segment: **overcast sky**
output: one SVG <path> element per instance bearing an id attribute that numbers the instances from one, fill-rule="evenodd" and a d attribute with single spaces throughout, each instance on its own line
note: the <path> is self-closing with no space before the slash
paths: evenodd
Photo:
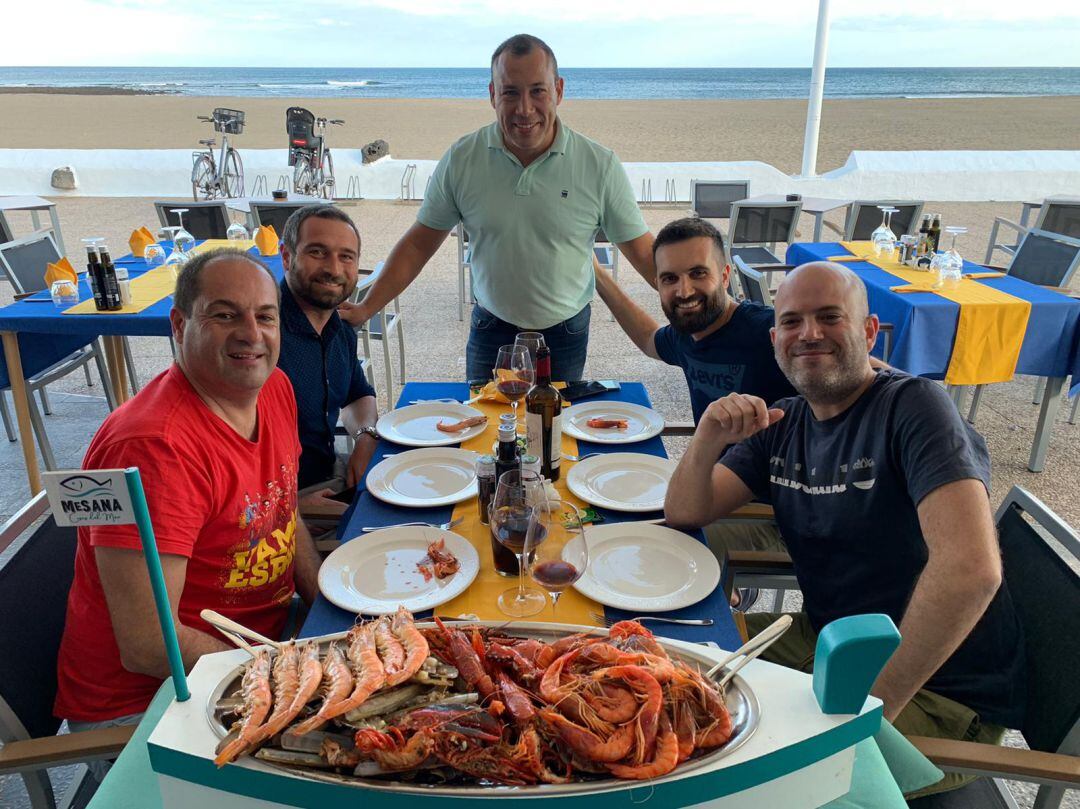
<path id="1" fill-rule="evenodd" d="M 799 67 L 810 65 L 818 3 L 813 0 L 550 0 L 528 4 L 505 0 L 42 0 L 9 0 L 3 12 L 9 34 L 0 53 L 0 65 L 402 67 L 485 67 L 495 45 L 509 35 L 525 31 L 542 37 L 554 48 L 561 65 L 572 67 Z M 1080 66 L 1080 4 L 1074 0 L 888 0 L 833 0 L 829 60 L 831 67 L 896 66 Z"/>

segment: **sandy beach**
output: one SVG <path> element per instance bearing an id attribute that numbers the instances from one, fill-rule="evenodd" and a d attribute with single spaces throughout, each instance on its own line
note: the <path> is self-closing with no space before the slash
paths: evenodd
<path id="1" fill-rule="evenodd" d="M 393 157 L 436 160 L 457 137 L 493 120 L 487 100 L 433 99 L 363 99 L 213 98 L 159 95 L 101 95 L 14 93 L 0 96 L 0 117 L 4 121 L 3 148 L 194 148 L 212 129 L 195 119 L 221 105 L 246 112 L 245 134 L 229 138 L 239 148 L 283 148 L 287 145 L 284 121 L 287 106 L 305 106 L 320 116 L 345 119 L 346 125 L 329 133 L 332 148 L 358 148 L 378 138 L 388 141 Z M 800 168 L 806 109 L 805 100 L 575 101 L 569 84 L 559 113 L 568 125 L 613 149 L 622 160 L 670 162 L 760 160 L 791 174 Z M 843 164 L 851 150 L 974 149 L 1080 149 L 1080 97 L 1022 98 L 826 100 L 822 116 L 818 171 L 827 171 Z"/>

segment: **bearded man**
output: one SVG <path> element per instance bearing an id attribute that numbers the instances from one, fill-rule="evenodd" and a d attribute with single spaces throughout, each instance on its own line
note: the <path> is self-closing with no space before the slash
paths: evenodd
<path id="1" fill-rule="evenodd" d="M 357 227 L 346 213 L 331 205 L 311 205 L 296 211 L 284 225 L 280 249 L 286 275 L 281 283 L 281 349 L 278 365 L 290 379 L 296 396 L 298 433 L 302 449 L 299 464 L 298 483 L 301 495 L 323 497 L 353 486 L 362 478 L 378 440 L 374 425 L 378 417 L 374 390 L 365 377 L 357 355 L 357 337 L 353 328 L 341 320 L 335 309 L 353 294 L 357 283 L 361 242 Z M 333 444 L 338 416 L 356 444 L 348 457 L 338 457 Z"/>
<path id="2" fill-rule="evenodd" d="M 797 268 L 779 285 L 772 336 L 777 362 L 800 395 L 769 405 L 759 397 L 734 392 L 708 406 L 669 485 L 664 512 L 669 525 L 699 526 L 724 516 L 756 497 L 771 501 L 803 594 L 803 609 L 784 638 L 764 653 L 766 660 L 812 672 L 817 634 L 826 624 L 848 615 L 886 613 L 899 627 L 903 640 L 870 691 L 884 702 L 884 716 L 904 733 L 994 743 L 1023 721 L 1025 693 L 1022 633 L 1001 573 L 1000 553 L 988 497 L 990 466 L 986 443 L 960 416 L 943 389 L 934 382 L 889 369 L 873 369 L 867 357 L 880 329 L 877 317 L 869 313 L 864 285 L 850 270 L 838 264 L 815 262 Z M 746 632 L 753 637 L 778 616 L 757 612 L 744 617 Z M 958 787 L 965 777 L 949 773 L 932 791 Z"/>

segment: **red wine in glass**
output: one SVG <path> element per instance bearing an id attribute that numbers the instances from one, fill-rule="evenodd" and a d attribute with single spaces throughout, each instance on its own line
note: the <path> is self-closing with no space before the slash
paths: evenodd
<path id="1" fill-rule="evenodd" d="M 580 577 L 580 573 L 573 563 L 560 560 L 551 560 L 541 562 L 533 566 L 531 570 L 531 575 L 534 581 L 550 592 L 561 592 L 575 582 Z"/>
<path id="2" fill-rule="evenodd" d="M 518 379 L 508 379 L 497 382 L 496 387 L 498 391 L 511 402 L 516 402 L 526 395 L 531 386 L 530 382 Z"/>

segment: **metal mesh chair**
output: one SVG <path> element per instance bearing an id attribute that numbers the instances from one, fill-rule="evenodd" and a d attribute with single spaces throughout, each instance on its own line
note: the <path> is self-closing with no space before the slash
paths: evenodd
<path id="1" fill-rule="evenodd" d="M 890 221 L 891 230 L 898 237 L 913 234 L 918 228 L 924 203 L 898 200 L 882 200 L 878 201 L 855 201 L 848 208 L 844 228 L 844 241 L 865 241 L 870 240 L 872 233 L 882 222 L 882 213 L 877 206 L 890 206 L 897 209 Z"/>
<path id="2" fill-rule="evenodd" d="M 746 199 L 749 195 L 749 181 L 698 181 L 691 181 L 691 195 L 692 213 L 700 218 L 711 219 L 726 219 L 731 217 L 732 204 L 741 200 Z"/>
<path id="3" fill-rule="evenodd" d="M 1046 231 L 1072 238 L 1080 238 L 1080 199 L 1047 199 L 1042 204 L 1040 212 L 1032 229 Z M 1028 229 L 1004 217 L 994 217 L 984 263 L 989 264 L 995 251 L 1000 250 L 1010 255 L 1015 254 L 1018 250 L 1023 237 Z M 1015 241 L 1007 240 L 999 242 L 999 233 L 1002 228 L 1015 234 Z"/>
<path id="4" fill-rule="evenodd" d="M 171 213 L 178 209 L 187 211 L 182 215 L 184 228 L 198 240 L 213 239 L 226 239 L 230 220 L 226 203 L 218 201 L 196 202 L 159 202 L 154 203 L 160 223 L 164 226 L 174 226 L 178 224 L 177 214 Z"/>
<path id="5" fill-rule="evenodd" d="M 68 593 L 73 580 L 77 529 L 57 526 L 49 513 L 44 492 L 29 502 L 0 529 L 0 552 L 27 537 L 0 570 L 0 647 L 11 652 L 0 657 L 0 775 L 19 774 L 24 781 L 32 809 L 54 809 L 58 805 L 48 773 L 49 767 L 116 758 L 134 732 L 135 726 L 117 727 L 56 736 L 62 721 L 52 715 L 57 686 L 57 657 L 65 622 Z M 86 772 L 84 767 L 69 792 L 69 798 L 81 788 Z M 45 520 L 30 530 L 43 516 Z"/>
<path id="6" fill-rule="evenodd" d="M 778 243 L 792 243 L 796 237 L 796 227 L 801 211 L 801 201 L 786 202 L 745 204 L 737 202 L 732 204 L 730 224 L 727 243 L 732 257 L 740 257 L 751 266 L 763 264 L 781 264 L 774 252 Z"/>
<path id="7" fill-rule="evenodd" d="M 82 368 L 88 385 L 93 385 L 88 363 L 95 362 L 109 409 L 115 409 L 116 405 L 99 340 L 93 340 L 69 354 L 58 356 L 46 367 L 33 370 L 26 382 L 29 413 L 45 467 L 51 470 L 56 468 L 56 461 L 45 427 L 41 412 L 36 404 L 34 394 L 39 396 L 45 414 L 52 414 L 46 386 Z M 46 289 L 44 274 L 47 264 L 59 260 L 60 255 L 50 231 L 38 231 L 28 236 L 0 245 L 0 270 L 9 280 L 18 295 L 37 292 Z M 0 370 L 0 412 L 10 441 L 15 439 L 3 392 L 10 388 L 6 366 Z"/>

